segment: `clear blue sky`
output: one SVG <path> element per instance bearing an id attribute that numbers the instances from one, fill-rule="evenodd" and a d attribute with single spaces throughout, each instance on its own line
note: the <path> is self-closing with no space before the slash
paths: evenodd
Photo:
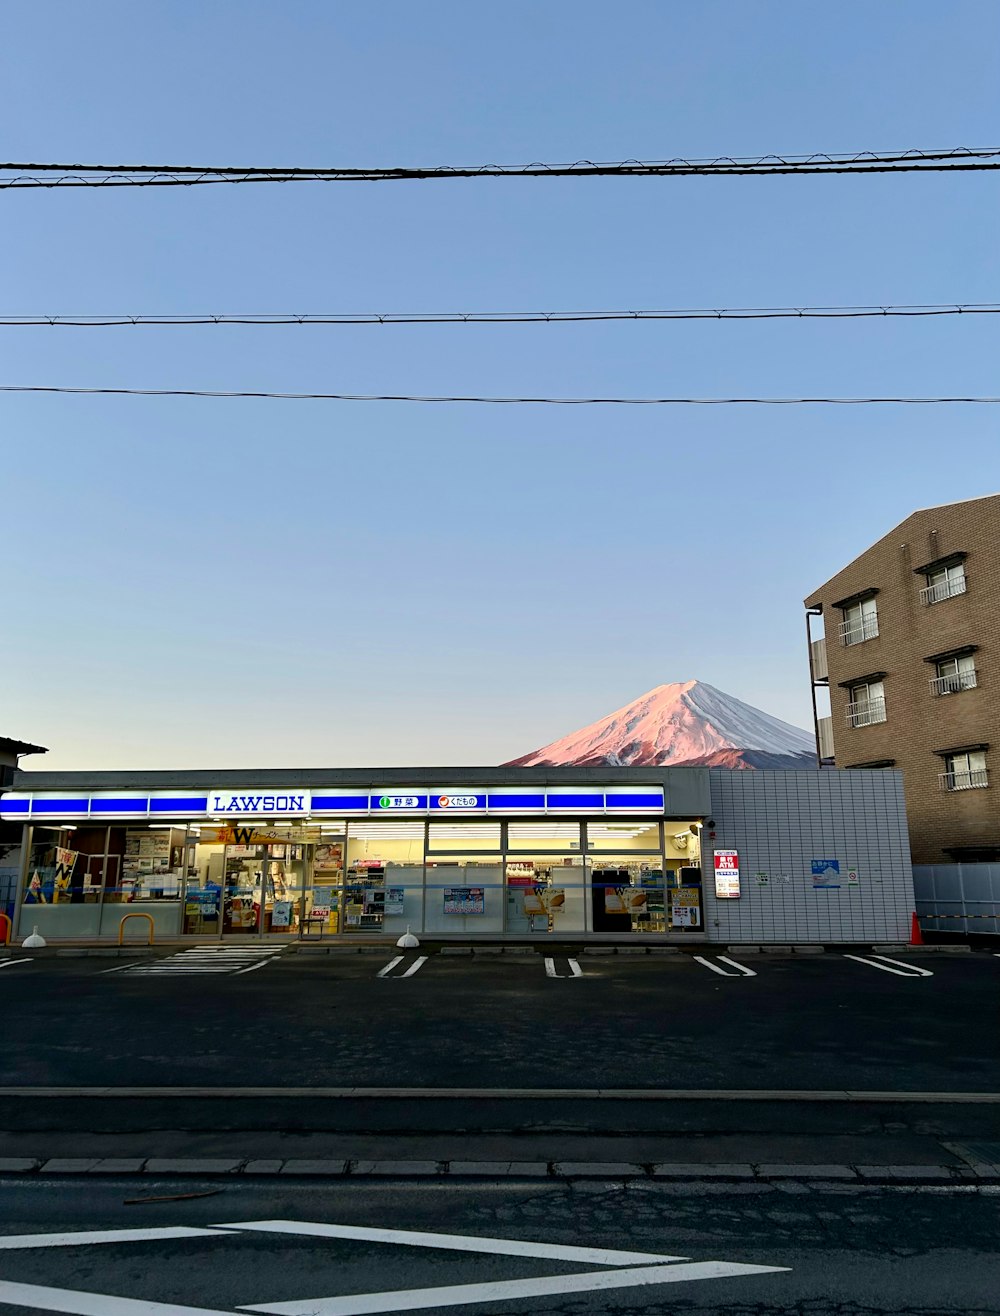
<path id="1" fill-rule="evenodd" d="M 801 598 L 915 508 L 1000 489 L 999 408 L 552 409 L 11 396 L 0 399 L 0 473 L 6 537 L 0 732 L 50 745 L 46 767 L 498 763 L 578 727 L 662 682 L 699 678 L 802 726 L 810 721 Z M 487 0 L 258 0 L 6 0 L 0 66 L 5 160 L 238 164 L 428 165 L 997 145 L 1000 102 L 1000 7 L 992 0 L 841 0 L 837 2 Z M 6 313 L 479 310 L 999 301 L 998 174 L 889 177 L 512 181 L 0 193 Z M 717 394 L 997 393 L 998 325 L 984 317 L 950 320 L 406 328 L 0 330 L 0 382 L 370 392 Z"/>

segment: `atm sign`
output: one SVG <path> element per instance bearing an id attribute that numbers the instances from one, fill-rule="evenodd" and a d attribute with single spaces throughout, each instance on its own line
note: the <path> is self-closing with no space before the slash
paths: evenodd
<path id="1" fill-rule="evenodd" d="M 715 883 L 715 893 L 717 898 L 724 899 L 739 899 L 741 894 L 740 885 L 740 873 L 738 852 L 734 850 L 722 850 L 716 849 L 714 853 Z"/>

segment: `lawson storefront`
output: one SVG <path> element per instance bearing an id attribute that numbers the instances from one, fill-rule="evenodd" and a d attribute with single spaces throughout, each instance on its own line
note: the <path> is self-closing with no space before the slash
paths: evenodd
<path id="1" fill-rule="evenodd" d="M 433 939 L 567 939 L 868 940 L 898 936 L 912 909 L 912 884 L 897 774 L 744 772 L 699 768 L 613 768 L 605 767 L 187 772 L 19 772 L 0 800 L 2 859 L 11 894 L 7 910 L 19 939 L 36 927 L 47 940 L 117 939 L 125 914 L 147 915 L 127 925 L 137 931 L 151 920 L 157 937 L 313 939 L 399 936 L 408 929 Z M 816 861 L 821 854 L 825 884 L 809 883 Z M 877 778 L 877 789 L 861 789 L 863 778 Z M 832 881 L 843 862 L 844 890 Z"/>

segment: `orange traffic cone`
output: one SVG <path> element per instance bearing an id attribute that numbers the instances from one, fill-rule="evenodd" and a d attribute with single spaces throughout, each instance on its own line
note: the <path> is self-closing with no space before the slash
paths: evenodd
<path id="1" fill-rule="evenodd" d="M 911 934 L 910 945 L 915 946 L 920 946 L 924 944 L 923 938 L 917 913 L 915 911 L 912 913 L 911 926 Z"/>

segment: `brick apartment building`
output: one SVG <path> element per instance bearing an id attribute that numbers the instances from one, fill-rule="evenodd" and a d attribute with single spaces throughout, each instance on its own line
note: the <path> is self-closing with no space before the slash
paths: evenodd
<path id="1" fill-rule="evenodd" d="M 914 864 L 1000 861 L 1000 500 L 999 494 L 917 511 L 805 599 L 813 700 L 821 766 L 844 768 L 895 768 L 902 772 Z M 830 716 L 822 716 L 826 689 L 829 693 Z M 820 616 L 825 634 L 816 639 Z"/>

